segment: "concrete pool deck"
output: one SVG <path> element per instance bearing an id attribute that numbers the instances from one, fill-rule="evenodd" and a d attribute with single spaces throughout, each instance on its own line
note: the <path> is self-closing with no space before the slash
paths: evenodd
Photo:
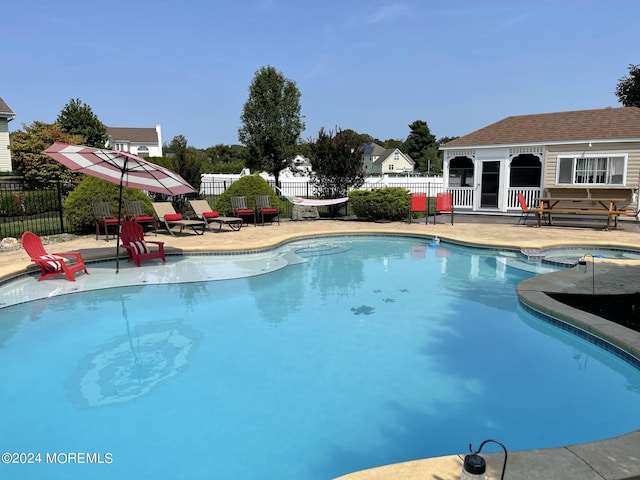
<path id="1" fill-rule="evenodd" d="M 387 223 L 329 220 L 302 222 L 282 221 L 280 225 L 254 226 L 243 227 L 240 231 L 207 232 L 200 237 L 190 232 L 174 237 L 160 231 L 157 238 L 152 235 L 147 238 L 165 242 L 166 253 L 224 252 L 268 249 L 291 240 L 327 235 L 356 234 L 394 234 L 438 237 L 442 240 L 481 246 L 520 250 L 531 250 L 574 246 L 640 249 L 640 230 L 635 222 L 621 221 L 618 229 L 609 231 L 585 227 L 536 227 L 517 225 L 517 217 L 481 217 L 469 215 L 456 215 L 455 224 L 445 223 L 448 217 L 439 218 L 437 224 L 393 222 Z M 640 291 L 640 260 L 625 260 L 594 259 L 588 263 L 587 273 L 580 273 L 574 268 L 534 277 L 523 282 L 517 288 L 519 296 L 527 305 L 588 331 L 640 358 L 640 333 L 554 301 L 542 292 L 598 293 L 603 294 L 634 293 Z M 616 438 L 566 447 L 526 451 L 510 452 L 505 477 L 514 480 L 526 479 L 607 480 L 640 479 L 640 429 Z M 463 456 L 470 441 L 476 446 L 485 439 L 460 438 L 460 455 L 424 459 L 379 467 L 341 476 L 340 480 L 426 479 L 449 480 L 459 479 Z M 46 246 L 48 251 L 80 251 L 86 262 L 115 256 L 116 241 L 97 240 L 92 235 Z M 26 253 L 20 249 L 0 252 L 0 281 L 34 270 Z M 486 454 L 490 478 L 499 478 L 503 460 L 502 453 Z"/>

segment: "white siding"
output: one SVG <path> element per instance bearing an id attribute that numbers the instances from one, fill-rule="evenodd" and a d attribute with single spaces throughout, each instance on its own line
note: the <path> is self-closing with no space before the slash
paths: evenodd
<path id="1" fill-rule="evenodd" d="M 627 160 L 626 182 L 624 186 L 627 189 L 639 189 L 640 161 L 640 143 L 608 143 L 606 144 L 594 144 L 592 147 L 576 148 L 576 145 L 550 146 L 547 149 L 544 163 L 545 167 L 543 185 L 546 188 L 552 188 L 556 187 L 556 179 L 557 159 L 559 155 L 566 156 L 574 156 L 579 157 L 583 155 L 593 155 L 612 156 L 626 154 L 628 155 Z M 570 188 L 585 188 L 583 187 L 567 187 Z"/>
<path id="2" fill-rule="evenodd" d="M 6 172 L 8 171 L 12 171 L 12 165 L 10 151 L 8 147 L 9 145 L 9 141 L 8 120 L 0 118 L 0 171 Z"/>

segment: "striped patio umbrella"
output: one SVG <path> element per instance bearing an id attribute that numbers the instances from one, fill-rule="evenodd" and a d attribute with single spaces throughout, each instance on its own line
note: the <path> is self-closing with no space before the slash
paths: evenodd
<path id="1" fill-rule="evenodd" d="M 116 274 L 119 269 L 120 223 L 122 215 L 122 187 L 132 188 L 171 195 L 180 195 L 197 191 L 179 175 L 161 166 L 157 165 L 129 152 L 109 150 L 69 144 L 57 141 L 43 152 L 50 157 L 74 171 L 96 177 L 119 185 L 118 222 L 116 257 Z"/>

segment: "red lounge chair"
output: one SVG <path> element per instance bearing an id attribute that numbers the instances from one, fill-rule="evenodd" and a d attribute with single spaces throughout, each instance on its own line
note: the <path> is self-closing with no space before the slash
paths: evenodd
<path id="1" fill-rule="evenodd" d="M 243 224 L 243 219 L 238 217 L 231 217 L 221 216 L 218 211 L 213 211 L 206 200 L 190 200 L 191 206 L 198 218 L 202 219 L 210 230 L 214 231 L 214 225 L 218 226 L 217 231 L 221 231 L 223 225 L 228 225 L 233 231 L 239 231 Z"/>
<path id="2" fill-rule="evenodd" d="M 266 215 L 272 225 L 274 220 L 279 224 L 279 212 L 278 208 L 274 207 L 270 204 L 270 196 L 256 196 L 256 201 L 257 215 L 259 215 L 261 219 L 261 223 L 264 227 Z"/>
<path id="3" fill-rule="evenodd" d="M 164 242 L 152 241 L 146 241 L 144 237 L 144 230 L 142 226 L 135 222 L 131 221 L 123 222 L 120 235 L 122 247 L 126 249 L 128 253 L 128 261 L 133 260 L 136 266 L 139 267 L 142 261 L 157 258 L 161 259 L 163 263 L 166 262 L 164 250 Z M 157 249 L 151 250 L 149 244 L 157 245 Z"/>
<path id="4" fill-rule="evenodd" d="M 427 224 L 428 218 L 428 206 L 427 197 L 426 193 L 416 193 L 411 195 L 411 202 L 408 219 L 408 223 L 412 223 L 413 212 L 425 212 L 425 224 Z"/>
<path id="5" fill-rule="evenodd" d="M 38 281 L 58 276 L 64 274 L 69 281 L 75 281 L 75 273 L 82 271 L 88 274 L 86 267 L 79 252 L 58 252 L 50 254 L 46 251 L 39 236 L 27 230 L 22 236 L 21 241 L 23 247 L 29 256 L 31 260 L 39 266 L 41 270 L 41 275 Z M 72 257 L 76 259 L 75 263 L 67 263 L 62 257 Z"/>

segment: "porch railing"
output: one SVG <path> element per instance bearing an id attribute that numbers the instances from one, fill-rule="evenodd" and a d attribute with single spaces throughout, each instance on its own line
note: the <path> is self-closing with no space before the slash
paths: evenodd
<path id="1" fill-rule="evenodd" d="M 506 212 L 520 211 L 521 208 L 517 196 L 518 193 L 522 193 L 527 201 L 527 205 L 532 206 L 536 204 L 535 199 L 542 195 L 542 189 L 537 187 L 508 187 L 506 193 Z M 469 210 L 473 209 L 476 192 L 479 192 L 479 188 L 469 187 L 451 187 L 448 189 L 453 195 L 454 206 L 459 209 Z"/>

